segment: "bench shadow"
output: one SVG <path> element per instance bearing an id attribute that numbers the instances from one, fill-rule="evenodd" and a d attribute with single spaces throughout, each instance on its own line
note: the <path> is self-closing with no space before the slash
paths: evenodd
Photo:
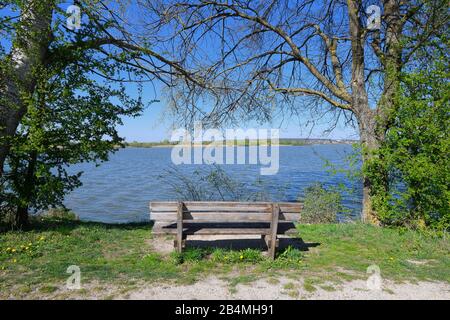
<path id="1" fill-rule="evenodd" d="M 268 250 L 267 245 L 263 239 L 230 239 L 208 240 L 186 239 L 186 247 L 209 248 L 213 247 L 234 250 L 241 250 L 249 248 L 251 249 Z M 283 250 L 290 246 L 295 249 L 302 251 L 309 251 L 309 248 L 316 247 L 320 245 L 320 243 L 310 243 L 304 242 L 302 238 L 279 238 L 279 245 L 278 250 Z"/>

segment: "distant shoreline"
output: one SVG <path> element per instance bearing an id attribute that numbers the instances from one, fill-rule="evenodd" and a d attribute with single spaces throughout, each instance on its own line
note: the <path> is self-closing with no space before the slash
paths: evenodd
<path id="1" fill-rule="evenodd" d="M 297 146 L 318 145 L 341 144 L 349 144 L 357 143 L 359 140 L 340 139 L 342 140 L 326 139 L 280 139 L 278 144 L 274 144 L 274 146 Z M 177 143 L 171 143 L 167 141 L 157 142 L 125 142 L 125 147 L 145 148 L 162 147 L 172 147 L 179 144 Z M 268 145 L 272 145 L 270 141 L 266 144 L 258 144 L 258 141 L 254 140 L 250 140 L 244 141 L 239 140 L 237 141 L 218 141 L 216 142 L 218 146 L 224 145 L 228 147 L 233 146 L 249 146 Z M 201 145 L 205 146 L 211 144 L 211 141 L 206 141 Z M 192 145 L 195 147 L 201 146 L 197 144 Z"/>

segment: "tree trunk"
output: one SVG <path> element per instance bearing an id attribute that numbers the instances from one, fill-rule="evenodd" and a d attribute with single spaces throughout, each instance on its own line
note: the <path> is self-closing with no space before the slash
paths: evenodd
<path id="1" fill-rule="evenodd" d="M 373 154 L 380 148 L 385 138 L 387 130 L 391 124 L 395 115 L 396 105 L 396 97 L 399 92 L 400 84 L 400 72 L 402 64 L 401 56 L 402 48 L 400 39 L 402 32 L 403 24 L 400 13 L 399 1 L 395 0 L 386 0 L 384 3 L 384 21 L 386 25 L 386 46 L 384 55 L 381 61 L 384 68 L 384 79 L 383 90 L 376 109 L 372 110 L 368 108 L 357 115 L 360 129 L 360 135 L 362 144 L 365 149 L 363 153 L 363 161 L 370 166 L 373 165 L 373 156 L 382 156 Z M 381 164 L 368 169 L 376 174 L 376 180 L 370 181 L 374 178 L 373 174 L 369 177 L 363 177 L 363 221 L 379 224 L 379 215 L 374 210 L 373 198 L 376 192 L 378 197 L 383 197 L 387 194 L 389 186 L 388 175 L 386 169 Z M 381 211 L 383 202 L 377 203 L 377 209 Z M 382 158 L 379 163 L 383 163 Z"/>
<path id="2" fill-rule="evenodd" d="M 11 141 L 22 118 L 26 114 L 27 106 L 24 100 L 32 96 L 39 76 L 40 67 L 44 65 L 50 43 L 53 37 L 51 29 L 52 14 L 55 6 L 55 1 L 48 0 L 44 1 L 26 0 L 21 5 L 21 17 L 16 30 L 16 37 L 11 52 L 5 61 L 7 65 L 0 73 L 0 178 L 3 174 L 5 161 L 8 155 Z"/>
<path id="3" fill-rule="evenodd" d="M 360 139 L 363 149 L 362 159 L 363 165 L 369 161 L 373 150 L 379 149 L 380 144 L 376 136 L 376 112 L 369 107 L 368 97 L 365 80 L 365 66 L 364 29 L 360 22 L 359 12 L 360 8 L 360 0 L 347 0 L 348 8 L 351 41 L 352 61 L 351 94 L 352 100 L 351 105 L 358 122 L 359 127 Z M 362 220 L 366 222 L 379 223 L 373 207 L 372 198 L 372 191 L 373 183 L 366 174 L 363 178 L 363 201 Z"/>
<path id="4" fill-rule="evenodd" d="M 29 224 L 28 206 L 19 206 L 16 212 L 15 227 L 19 229 L 23 229 L 27 227 Z"/>
<path id="5" fill-rule="evenodd" d="M 21 187 L 20 197 L 22 201 L 22 204 L 18 206 L 16 213 L 16 226 L 20 229 L 24 228 L 29 225 L 29 216 L 28 212 L 30 203 L 34 192 L 35 186 L 35 174 L 37 159 L 37 152 L 33 151 L 30 155 L 30 157 L 25 178 Z"/>
<path id="6" fill-rule="evenodd" d="M 360 140 L 362 147 L 362 156 L 363 166 L 367 166 L 373 158 L 375 153 L 380 147 L 382 142 L 380 138 L 377 138 L 376 131 L 376 123 L 373 110 L 369 109 L 357 116 L 359 126 Z M 363 172 L 363 199 L 362 218 L 363 222 L 379 225 L 379 220 L 377 214 L 373 206 L 373 193 L 374 184 L 371 178 Z"/>

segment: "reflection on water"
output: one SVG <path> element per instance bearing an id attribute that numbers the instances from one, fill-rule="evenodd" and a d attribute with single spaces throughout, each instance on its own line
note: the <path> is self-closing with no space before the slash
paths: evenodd
<path id="1" fill-rule="evenodd" d="M 171 148 L 127 148 L 119 151 L 111 156 L 109 161 L 97 167 L 92 164 L 80 164 L 72 167 L 73 171 L 83 171 L 82 181 L 84 185 L 67 196 L 65 204 L 84 220 L 107 222 L 126 222 L 147 220 L 149 216 L 148 202 L 158 200 L 175 200 L 173 190 L 159 178 L 171 165 Z M 349 194 L 344 194 L 344 205 L 352 209 L 355 216 L 359 214 L 361 209 L 362 191 L 360 185 L 348 180 L 343 174 L 331 175 L 325 166 L 325 159 L 338 166 L 345 166 L 345 157 L 351 153 L 352 149 L 350 145 L 316 145 L 312 146 L 291 147 L 287 146 L 280 147 L 280 167 L 277 175 L 267 176 L 260 176 L 260 165 L 225 165 L 221 167 L 232 178 L 246 183 L 261 179 L 269 190 L 273 199 L 277 201 L 295 201 L 307 186 L 314 182 L 320 181 L 326 186 L 337 185 L 341 183 L 348 187 L 354 187 L 356 192 Z M 176 168 L 188 176 L 201 167 L 205 169 L 206 165 L 180 165 Z M 282 195 L 279 189 L 283 189 Z"/>

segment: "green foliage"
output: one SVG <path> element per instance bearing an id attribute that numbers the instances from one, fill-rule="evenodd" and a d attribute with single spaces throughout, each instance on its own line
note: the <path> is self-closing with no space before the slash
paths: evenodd
<path id="1" fill-rule="evenodd" d="M 372 181 L 380 183 L 375 188 L 374 204 L 383 223 L 391 225 L 403 225 L 415 227 L 429 226 L 442 230 L 450 230 L 450 191 L 449 187 L 450 175 L 450 132 L 449 128 L 450 120 L 449 96 L 450 92 L 448 59 L 441 57 L 428 66 L 422 66 L 421 70 L 404 74 L 402 80 L 402 89 L 393 123 L 387 133 L 385 142 L 379 152 L 375 155 L 368 172 L 372 177 Z M 387 178 L 389 182 L 387 191 L 382 189 L 382 181 Z M 385 168 L 389 177 L 383 177 L 378 174 Z"/>
<path id="2" fill-rule="evenodd" d="M 264 260 L 260 250 L 251 249 L 249 248 L 242 250 L 226 250 L 219 248 L 217 248 L 212 251 L 211 256 L 211 260 L 215 262 L 224 263 L 256 263 Z"/>
<path id="3" fill-rule="evenodd" d="M 302 213 L 302 221 L 306 223 L 332 223 L 336 222 L 337 214 L 346 211 L 342 204 L 342 197 L 340 193 L 341 192 L 325 189 L 321 183 L 315 183 L 305 189 L 305 193 L 303 199 L 304 207 Z"/>
<path id="4" fill-rule="evenodd" d="M 7 168 L 3 177 L 1 203 L 4 212 L 15 213 L 20 207 L 27 212 L 29 208 L 37 211 L 53 207 L 63 206 L 64 195 L 81 185 L 80 178 L 82 172 L 73 172 L 68 169 L 70 165 L 82 162 L 94 162 L 98 164 L 107 160 L 111 153 L 123 142 L 116 129 L 122 122 L 122 116 L 137 116 L 144 107 L 139 94 L 136 98 L 130 98 L 122 84 L 111 85 L 99 80 L 94 80 L 90 74 L 91 70 L 99 69 L 106 70 L 104 74 L 113 75 L 127 70 L 119 62 L 112 64 L 108 61 L 96 58 L 94 53 L 78 52 L 78 63 L 65 65 L 55 62 L 55 66 L 40 70 L 39 81 L 33 96 L 22 99 L 28 104 L 27 111 L 13 140 L 10 152 L 7 159 Z"/>
<path id="5" fill-rule="evenodd" d="M 51 208 L 43 214 L 38 216 L 42 219 L 44 218 L 47 219 L 51 219 L 65 221 L 71 220 L 75 221 L 80 219 L 79 218 L 73 211 L 63 208 Z"/>
<path id="6" fill-rule="evenodd" d="M 97 164 L 108 159 L 109 154 L 123 143 L 116 130 L 123 116 L 137 116 L 143 108 L 142 91 L 143 76 L 152 72 L 150 66 L 144 67 L 137 61 L 146 50 L 130 50 L 117 45 L 106 46 L 102 43 L 124 31 L 124 26 L 111 16 L 109 10 L 96 1 L 85 1 L 78 3 L 90 18 L 84 20 L 80 29 L 73 32 L 67 30 L 65 6 L 52 0 L 41 1 L 8 1 L 1 4 L 0 31 L 0 87 L 9 79 L 20 89 L 19 106 L 12 105 L 9 97 L 0 96 L 1 105 L 20 110 L 20 124 L 15 133 L 2 136 L 1 144 L 11 146 L 0 184 L 0 219 L 4 220 L 6 213 L 20 217 L 19 211 L 26 213 L 29 209 L 38 210 L 62 205 L 64 195 L 80 185 L 80 172 L 72 172 L 66 168 L 75 163 L 90 161 Z M 17 77 L 17 71 L 11 63 L 11 48 L 24 46 L 24 38 L 33 43 L 49 44 L 45 61 L 32 65 L 26 76 L 29 81 L 26 86 Z M 35 11 L 52 12 L 51 39 L 45 39 L 48 29 L 32 30 L 27 27 L 27 20 L 20 19 L 21 13 L 31 2 Z M 129 97 L 127 89 L 133 92 L 133 99 Z"/>

